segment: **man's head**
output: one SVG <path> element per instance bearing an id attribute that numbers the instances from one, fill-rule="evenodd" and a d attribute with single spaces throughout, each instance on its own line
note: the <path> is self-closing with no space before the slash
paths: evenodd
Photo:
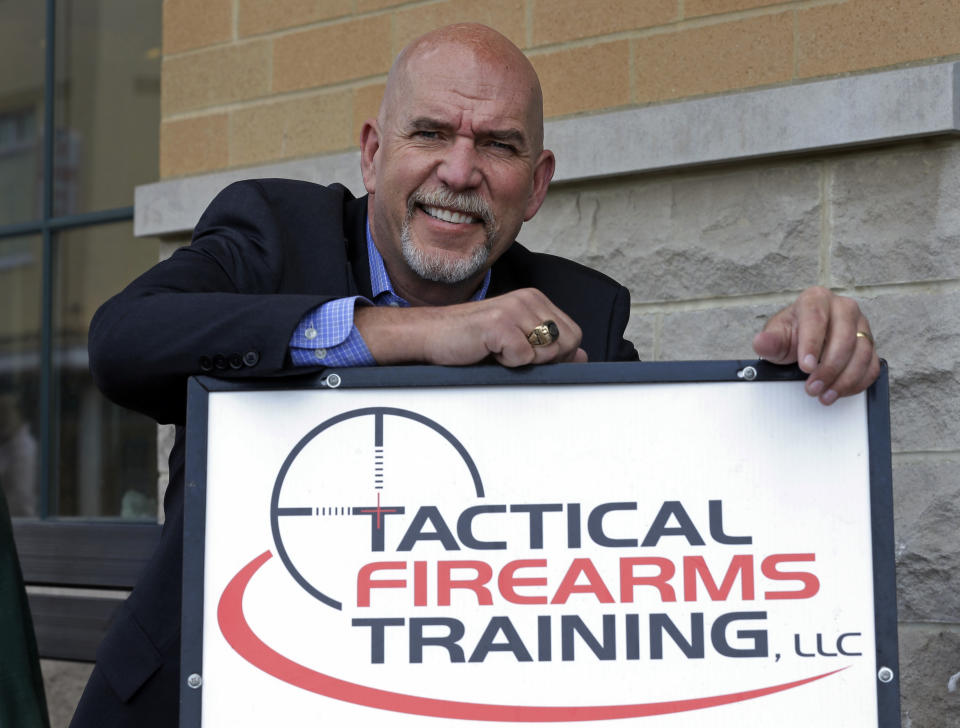
<path id="1" fill-rule="evenodd" d="M 511 245 L 523 221 L 530 219 L 540 207 L 554 169 L 553 153 L 543 150 L 542 94 L 535 72 L 523 53 L 502 35 L 483 25 L 465 24 L 438 29 L 414 41 L 401 52 L 391 69 L 378 118 L 364 124 L 361 141 L 364 183 L 370 195 L 371 230 L 397 291 L 415 303 L 448 303 L 468 297 L 491 264 Z"/>

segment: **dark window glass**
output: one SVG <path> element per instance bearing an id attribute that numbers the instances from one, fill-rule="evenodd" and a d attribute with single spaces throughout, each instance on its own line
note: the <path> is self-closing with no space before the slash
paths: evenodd
<path id="1" fill-rule="evenodd" d="M 69 230 L 56 236 L 53 324 L 53 398 L 56 461 L 55 490 L 51 499 L 50 516 L 117 516 L 155 520 L 157 513 L 156 425 L 153 420 L 110 403 L 95 386 L 88 369 L 87 338 L 89 323 L 97 307 L 135 276 L 158 261 L 157 240 L 133 239 L 131 222 Z"/>
<path id="2" fill-rule="evenodd" d="M 158 127 L 160 115 L 160 80 L 161 4 L 155 0 L 61 0 L 57 3 L 54 180 L 54 216 L 59 216 L 132 205 L 134 186 L 158 179 Z"/>
<path id="3" fill-rule="evenodd" d="M 41 511 L 39 484 L 38 402 L 41 316 L 42 244 L 40 237 L 0 239 L 0 486 L 7 500 L 12 516 L 39 516 Z"/>
<path id="4" fill-rule="evenodd" d="M 3 0 L 0 4 L 0 117 L 0 225 L 35 219 L 41 215 L 40 204 L 42 192 L 42 139 L 44 72 L 44 3 L 37 0 Z"/>

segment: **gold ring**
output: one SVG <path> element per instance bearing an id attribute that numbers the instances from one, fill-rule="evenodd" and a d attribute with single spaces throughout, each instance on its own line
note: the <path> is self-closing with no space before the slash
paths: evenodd
<path id="1" fill-rule="evenodd" d="M 533 346 L 545 346 L 551 344 L 559 338 L 559 330 L 556 324 L 553 320 L 547 320 L 534 328 L 527 337 L 529 343 Z"/>
<path id="2" fill-rule="evenodd" d="M 873 337 L 870 333 L 862 331 L 856 331 L 856 338 L 862 338 L 867 340 L 871 345 L 875 347 L 875 342 Z"/>

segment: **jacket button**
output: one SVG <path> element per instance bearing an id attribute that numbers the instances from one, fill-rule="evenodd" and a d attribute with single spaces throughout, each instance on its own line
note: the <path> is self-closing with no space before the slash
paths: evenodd
<path id="1" fill-rule="evenodd" d="M 218 354 L 213 357 L 213 361 L 214 367 L 218 370 L 225 370 L 228 366 L 227 360 L 225 356 L 221 354 Z"/>
<path id="2" fill-rule="evenodd" d="M 246 366 L 251 367 L 255 366 L 259 361 L 259 353 L 255 351 L 247 351 L 243 356 L 243 362 Z"/>
<path id="3" fill-rule="evenodd" d="M 242 358 L 239 353 L 232 353 L 229 358 L 229 364 L 230 368 L 236 370 L 242 368 L 243 362 Z"/>
<path id="4" fill-rule="evenodd" d="M 202 356 L 199 360 L 199 364 L 201 371 L 208 372 L 213 369 L 213 363 L 211 359 L 206 356 Z"/>

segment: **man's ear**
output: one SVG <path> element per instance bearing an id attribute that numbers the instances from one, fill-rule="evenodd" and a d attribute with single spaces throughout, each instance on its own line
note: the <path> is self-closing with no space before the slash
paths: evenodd
<path id="1" fill-rule="evenodd" d="M 533 186 L 524 213 L 524 221 L 530 220 L 540 208 L 545 198 L 551 180 L 555 171 L 555 157 L 551 150 L 543 150 L 540 154 L 534 168 L 533 177 Z"/>
<path id="2" fill-rule="evenodd" d="M 376 119 L 367 119 L 362 128 L 360 138 L 361 160 L 361 168 L 364 185 L 369 194 L 375 194 L 376 180 L 375 163 L 380 144 L 378 124 Z"/>

